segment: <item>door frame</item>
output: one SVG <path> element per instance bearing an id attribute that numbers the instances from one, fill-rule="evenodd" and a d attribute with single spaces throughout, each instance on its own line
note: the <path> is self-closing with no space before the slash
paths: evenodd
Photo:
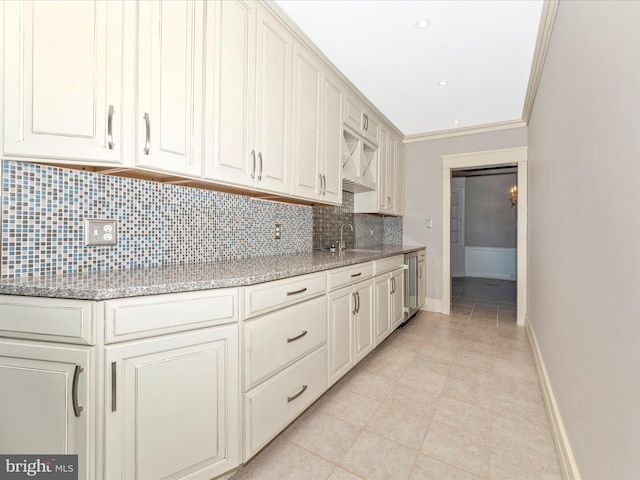
<path id="1" fill-rule="evenodd" d="M 499 166 L 517 166 L 517 186 L 518 190 L 517 215 L 517 325 L 524 326 L 527 309 L 527 220 L 528 211 L 527 197 L 527 147 L 514 148 L 448 155 L 442 155 L 443 167 L 443 236 L 442 255 L 443 261 L 442 270 L 443 274 L 442 313 L 451 314 L 451 276 L 450 257 L 451 253 L 450 236 L 451 182 L 451 171 L 457 169 L 481 168 Z M 508 201 L 508 192 L 505 192 L 505 201 Z"/>

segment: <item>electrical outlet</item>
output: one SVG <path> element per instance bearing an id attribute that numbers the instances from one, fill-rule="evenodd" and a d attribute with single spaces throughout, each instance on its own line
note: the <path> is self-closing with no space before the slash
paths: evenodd
<path id="1" fill-rule="evenodd" d="M 117 245 L 117 220 L 95 219 L 85 219 L 84 224 L 84 242 L 85 246 Z"/>
<path id="2" fill-rule="evenodd" d="M 281 239 L 281 224 L 275 224 L 275 228 L 274 237 L 276 239 Z"/>

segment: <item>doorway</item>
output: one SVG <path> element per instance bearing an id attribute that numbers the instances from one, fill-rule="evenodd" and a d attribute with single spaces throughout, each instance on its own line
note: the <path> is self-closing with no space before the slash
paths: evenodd
<path id="1" fill-rule="evenodd" d="M 526 267 L 527 215 L 527 147 L 442 156 L 443 162 L 443 262 L 442 269 L 443 275 L 442 312 L 450 315 L 452 295 L 451 280 L 452 275 L 451 262 L 452 249 L 451 242 L 452 229 L 451 224 L 452 202 L 452 170 L 511 166 L 517 169 L 517 178 L 518 200 L 516 204 L 517 212 L 517 256 L 516 260 L 517 270 L 517 291 L 516 295 L 517 309 L 517 325 L 524 325 L 526 313 Z"/>

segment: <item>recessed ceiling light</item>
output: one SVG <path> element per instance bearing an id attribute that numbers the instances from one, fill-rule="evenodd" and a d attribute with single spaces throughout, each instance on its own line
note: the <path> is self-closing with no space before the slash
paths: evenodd
<path id="1" fill-rule="evenodd" d="M 427 18 L 423 18 L 418 20 L 417 20 L 415 24 L 416 29 L 424 29 L 428 28 L 431 24 L 431 20 Z"/>
<path id="2" fill-rule="evenodd" d="M 447 80 L 442 80 L 438 82 L 438 85 L 442 87 L 443 86 L 445 86 L 449 84 L 450 82 Z"/>
<path id="3" fill-rule="evenodd" d="M 460 120 L 453 120 L 452 123 L 456 125 L 460 123 Z"/>

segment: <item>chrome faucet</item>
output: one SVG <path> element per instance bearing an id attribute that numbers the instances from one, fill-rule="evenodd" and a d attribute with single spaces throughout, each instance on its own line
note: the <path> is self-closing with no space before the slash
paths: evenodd
<path id="1" fill-rule="evenodd" d="M 344 226 L 346 226 L 350 227 L 352 232 L 354 231 L 353 228 L 354 227 L 350 224 L 344 224 L 341 226 L 340 233 L 340 241 L 338 246 L 340 251 L 344 250 L 345 248 L 345 243 L 343 239 L 343 230 Z"/>

